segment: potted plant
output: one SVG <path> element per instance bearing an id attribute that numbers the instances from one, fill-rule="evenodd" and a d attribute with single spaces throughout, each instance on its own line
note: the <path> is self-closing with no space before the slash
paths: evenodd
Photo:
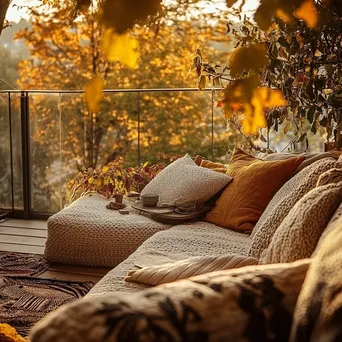
<path id="1" fill-rule="evenodd" d="M 68 182 L 67 186 L 71 190 L 70 203 L 77 198 L 92 192 L 95 192 L 108 199 L 115 199 L 115 203 L 122 203 L 123 196 L 128 194 L 130 192 L 141 192 L 144 187 L 162 170 L 163 170 L 168 163 L 172 162 L 180 157 L 179 155 L 171 155 L 158 152 L 157 157 L 159 161 L 155 165 L 149 165 L 149 161 L 136 167 L 124 168 L 124 160 L 122 156 L 104 166 L 95 169 L 89 168 L 82 172 L 79 172 L 73 179 Z"/>

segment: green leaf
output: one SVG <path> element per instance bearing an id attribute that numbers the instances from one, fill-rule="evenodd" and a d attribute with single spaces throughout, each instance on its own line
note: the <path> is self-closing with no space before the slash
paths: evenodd
<path id="1" fill-rule="evenodd" d="M 309 108 L 307 112 L 307 115 L 306 116 L 309 122 L 312 123 L 313 123 L 314 115 L 316 110 L 315 106 L 313 106 Z"/>
<path id="2" fill-rule="evenodd" d="M 296 140 L 296 144 L 297 143 L 303 142 L 306 137 L 307 137 L 307 133 L 302 133 L 300 137 Z"/>

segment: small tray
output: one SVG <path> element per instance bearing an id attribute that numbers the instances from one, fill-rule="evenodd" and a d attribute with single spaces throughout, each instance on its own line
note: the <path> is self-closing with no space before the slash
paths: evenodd
<path id="1" fill-rule="evenodd" d="M 141 201 L 135 201 L 131 206 L 138 211 L 147 213 L 151 215 L 151 218 L 157 221 L 170 224 L 177 224 L 183 222 L 199 219 L 204 214 L 212 208 L 204 205 L 200 210 L 187 213 L 184 212 L 180 213 L 175 212 L 174 207 L 170 208 L 147 207 L 143 206 Z"/>
<path id="2" fill-rule="evenodd" d="M 143 205 L 142 201 L 136 201 L 131 204 L 132 208 L 133 208 L 139 211 L 146 212 L 152 214 L 162 214 L 173 213 L 173 207 L 167 207 L 163 206 L 159 207 L 158 206 L 154 207 L 148 207 Z"/>

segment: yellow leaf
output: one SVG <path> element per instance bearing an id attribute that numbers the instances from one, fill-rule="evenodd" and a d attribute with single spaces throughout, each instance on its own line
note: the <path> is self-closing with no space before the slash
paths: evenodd
<path id="1" fill-rule="evenodd" d="M 108 166 L 104 166 L 102 169 L 102 170 L 105 174 L 109 169 L 109 167 Z"/>
<path id="2" fill-rule="evenodd" d="M 88 183 L 91 184 L 92 184 L 94 180 L 95 179 L 91 177 L 88 179 Z"/>
<path id="3" fill-rule="evenodd" d="M 103 91 L 102 93 L 103 85 L 103 80 L 99 76 L 95 76 L 89 83 L 85 88 L 84 98 L 90 111 L 94 112 L 98 112 L 99 110 L 99 103 L 102 99 L 103 97 Z"/>
<path id="4" fill-rule="evenodd" d="M 103 37 L 102 45 L 102 49 L 107 58 L 110 62 L 119 61 L 126 66 L 133 69 L 137 68 L 137 64 L 139 57 L 139 50 L 138 41 L 127 33 L 121 34 L 116 33 L 111 29 L 107 29 Z"/>
<path id="5" fill-rule="evenodd" d="M 317 12 L 315 8 L 314 1 L 312 0 L 305 0 L 301 5 L 295 12 L 295 16 L 299 19 L 300 19 L 304 20 L 308 27 L 313 28 L 315 28 L 317 24 L 318 20 L 318 16 Z"/>
<path id="6" fill-rule="evenodd" d="M 254 90 L 252 99 L 250 103 L 245 103 L 243 109 L 243 113 L 244 115 L 242 124 L 243 130 L 245 134 L 257 134 L 260 128 L 266 127 L 266 121 L 264 113 L 265 109 L 274 107 L 285 106 L 287 103 L 283 97 L 281 91 L 279 90 L 270 89 L 265 87 L 259 87 Z"/>

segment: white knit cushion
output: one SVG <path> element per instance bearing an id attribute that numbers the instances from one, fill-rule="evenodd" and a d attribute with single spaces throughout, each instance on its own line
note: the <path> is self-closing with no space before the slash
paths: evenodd
<path id="1" fill-rule="evenodd" d="M 339 163 L 334 158 L 326 158 L 317 161 L 306 168 L 293 177 L 287 182 L 283 186 L 275 195 L 268 205 L 255 227 L 251 235 L 252 239 L 251 247 L 248 255 L 255 258 L 260 258 L 261 253 L 267 248 L 276 230 L 295 204 L 307 193 L 316 186 L 319 176 L 331 168 L 338 167 Z"/>
<path id="2" fill-rule="evenodd" d="M 163 170 L 143 189 L 142 194 L 153 193 L 159 194 L 160 201 L 172 204 L 174 204 L 176 200 L 178 204 L 189 202 L 204 202 L 208 200 L 229 183 L 232 179 L 230 176 L 220 173 L 214 171 L 206 168 L 200 167 L 187 155 L 172 163 Z"/>
<path id="3" fill-rule="evenodd" d="M 271 263 L 279 263 L 290 262 L 305 258 L 309 258 L 313 253 L 320 238 L 330 219 L 342 200 L 342 182 L 338 183 L 334 183 L 318 187 L 312 190 L 301 199 L 292 209 L 275 232 L 270 244 L 261 257 L 260 262 L 264 264 Z"/>

